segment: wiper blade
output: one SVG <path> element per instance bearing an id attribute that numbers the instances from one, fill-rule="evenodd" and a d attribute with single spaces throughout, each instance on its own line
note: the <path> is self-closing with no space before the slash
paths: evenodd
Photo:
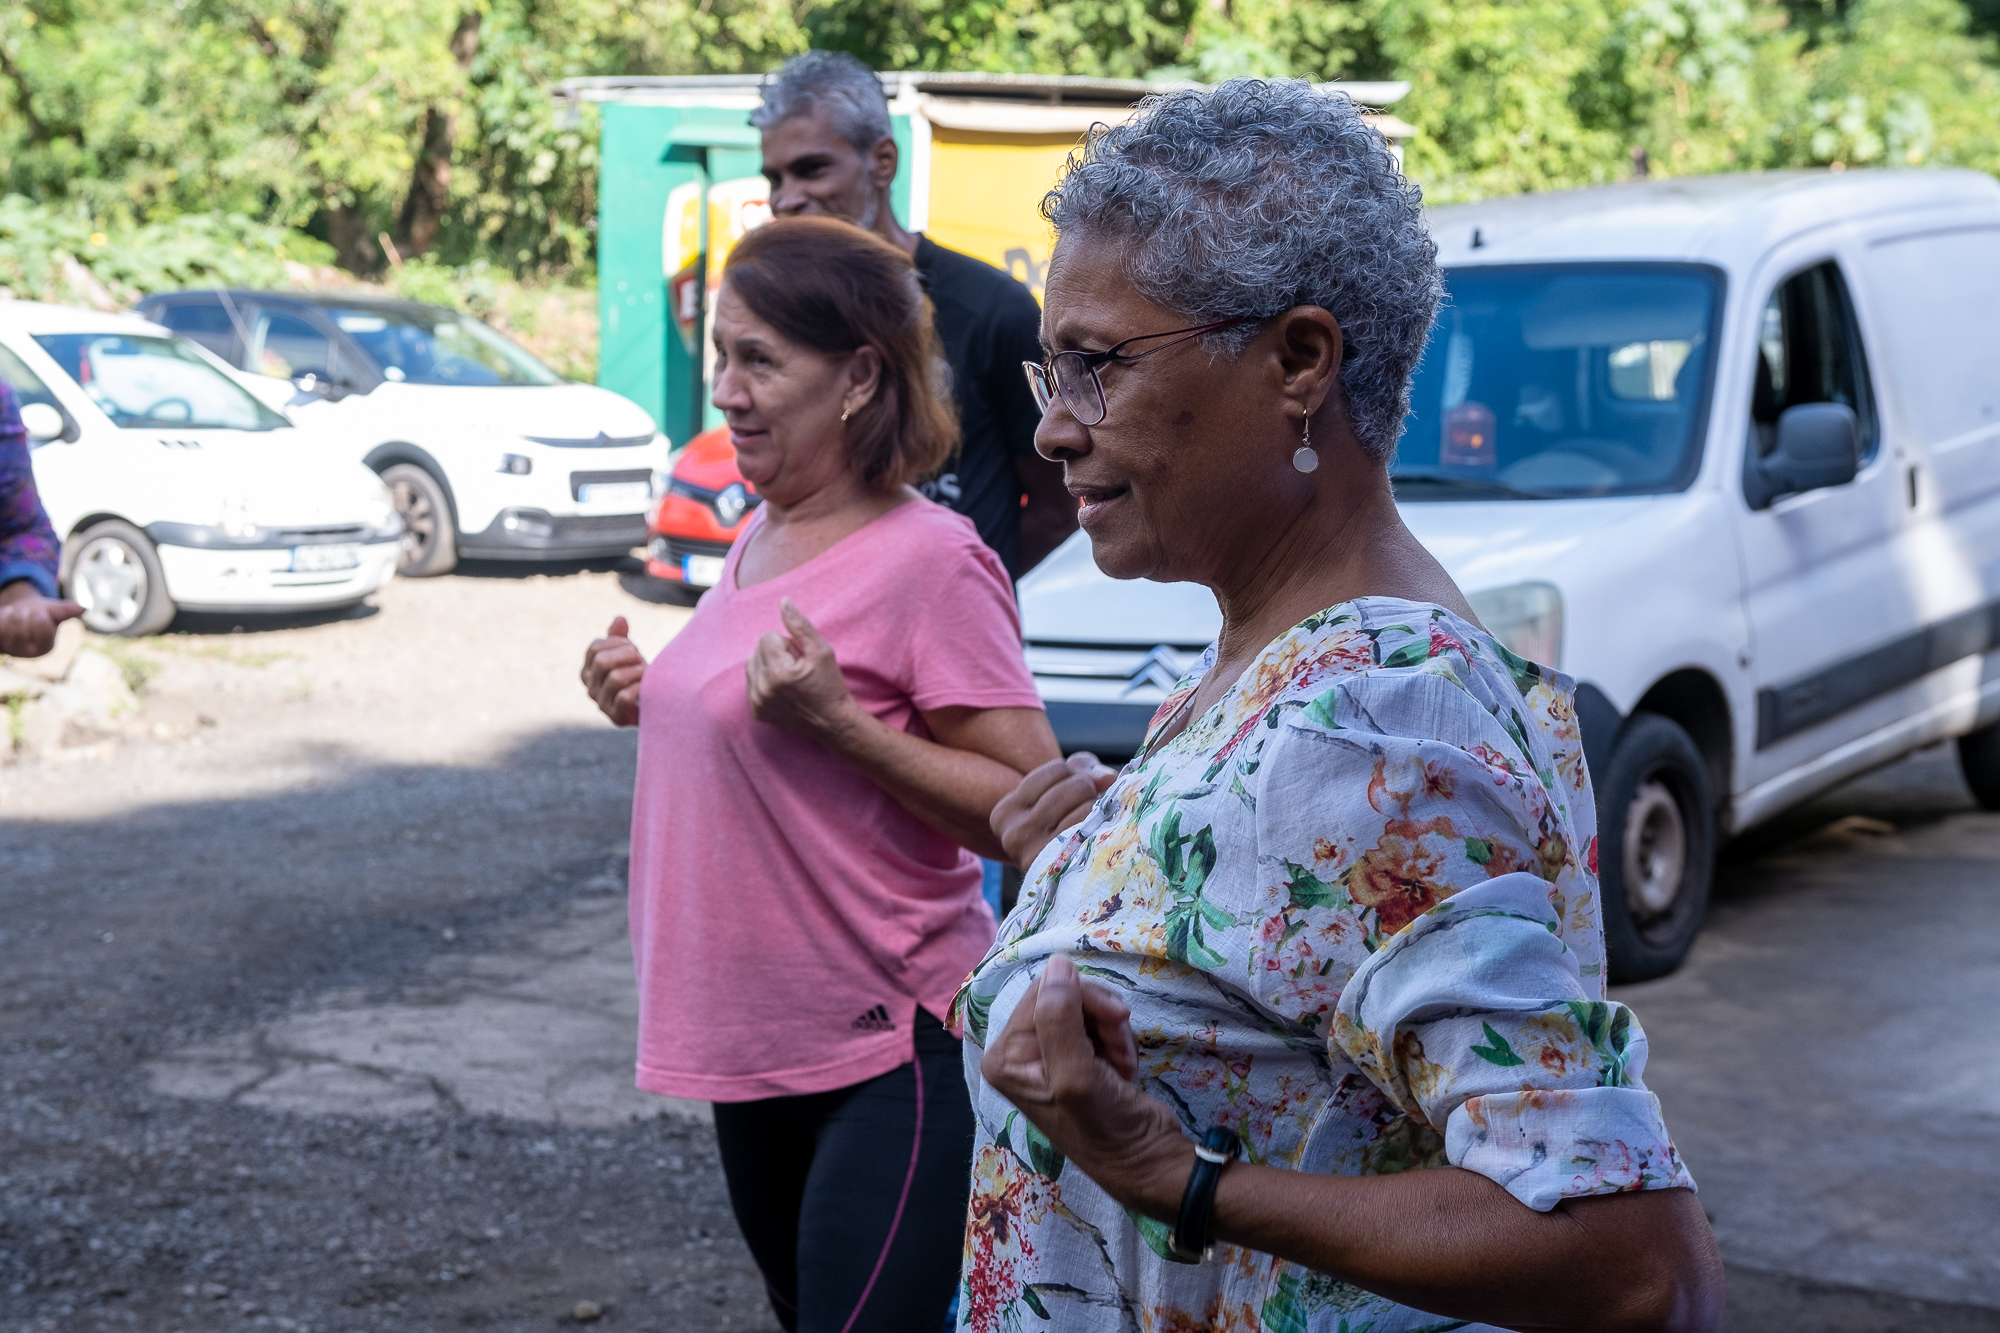
<path id="1" fill-rule="evenodd" d="M 1389 478 L 1394 489 L 1407 485 L 1423 485 L 1475 495 L 1513 499 L 1541 499 L 1556 498 L 1548 493 L 1516 487 L 1494 480 L 1436 473 L 1392 473 Z"/>

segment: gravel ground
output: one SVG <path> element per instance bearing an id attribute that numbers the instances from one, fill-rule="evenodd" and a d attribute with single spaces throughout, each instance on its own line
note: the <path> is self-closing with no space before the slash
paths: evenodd
<path id="1" fill-rule="evenodd" d="M 392 1001 L 463 953 L 506 953 L 621 891 L 634 743 L 599 720 L 575 681 L 583 643 L 620 613 L 651 652 L 687 614 L 636 600 L 605 567 L 540 576 L 490 567 L 446 580 L 393 583 L 360 615 L 242 623 L 184 616 L 171 636 L 117 649 L 129 672 L 149 675 L 146 712 L 116 737 L 61 761 L 0 767 L 0 1298 L 0 1329 L 543 1329 L 597 1306 L 607 1328 L 773 1329 L 754 1270 L 731 1223 L 708 1129 L 670 1115 L 589 1128 L 457 1112 L 388 1118 L 299 1113 L 161 1095 L 144 1077 L 145 1062 L 309 1008 L 333 991 Z"/>

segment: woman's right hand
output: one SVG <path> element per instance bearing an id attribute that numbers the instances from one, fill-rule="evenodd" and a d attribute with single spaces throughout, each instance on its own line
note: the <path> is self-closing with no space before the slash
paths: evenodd
<path id="1" fill-rule="evenodd" d="M 1024 872 L 1053 836 L 1083 821 L 1096 799 L 1118 776 L 1090 752 L 1079 752 L 1066 759 L 1047 762 L 1030 771 L 1015 788 L 994 807 L 989 822 L 1011 861 Z"/>
<path id="2" fill-rule="evenodd" d="M 617 726 L 633 726 L 639 721 L 639 687 L 648 662 L 628 636 L 629 627 L 625 617 L 619 616 L 612 621 L 605 637 L 594 640 L 587 648 L 581 678 L 591 698 L 608 718 Z"/>

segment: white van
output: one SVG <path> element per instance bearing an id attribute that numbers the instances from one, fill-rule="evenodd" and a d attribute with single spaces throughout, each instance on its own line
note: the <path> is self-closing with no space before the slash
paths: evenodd
<path id="1" fill-rule="evenodd" d="M 30 438 L 32 466 L 42 504 L 63 544 L 61 581 L 67 595 L 85 606 L 84 623 L 101 634 L 144 635 L 164 629 L 179 608 L 253 613 L 356 605 L 393 577 L 403 529 L 381 479 L 251 396 L 202 350 L 143 319 L 20 301 L 0 301 L 0 377 L 15 391 Z"/>
<path id="2" fill-rule="evenodd" d="M 463 556 L 536 561 L 621 555 L 646 543 L 646 517 L 658 475 L 667 467 L 667 443 L 643 408 L 608 390 L 565 380 L 526 351 L 472 316 L 419 303 L 340 292 L 269 292 L 208 289 L 154 295 L 138 303 L 137 311 L 200 343 L 234 368 L 292 388 L 284 409 L 301 421 L 339 432 L 389 485 L 407 531 L 399 572 L 411 577 L 444 574 Z"/>
<path id="3" fill-rule="evenodd" d="M 1600 813 L 1599 858 L 1613 976 L 1630 981 L 1671 971 L 1700 930 L 1718 841 L 1830 786 L 1930 742 L 1957 736 L 1965 775 L 1981 803 L 2000 809 L 2000 284 L 2000 183 L 1966 170 L 1728 175 L 1508 198 L 1431 213 L 1449 293 L 1414 384 L 1413 414 L 1392 466 L 1403 519 L 1462 586 L 1488 628 L 1517 652 L 1571 674 Z M 1098 572 L 1080 535 L 1021 583 L 1030 661 L 1064 747 L 1129 755 L 1164 694 L 1218 631 L 1219 612 L 1200 586 L 1113 582 Z"/>

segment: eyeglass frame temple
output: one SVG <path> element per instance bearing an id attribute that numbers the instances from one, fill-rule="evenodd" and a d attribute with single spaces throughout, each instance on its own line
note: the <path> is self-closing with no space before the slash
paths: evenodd
<path id="1" fill-rule="evenodd" d="M 1060 398 L 1074 412 L 1053 369 L 1056 358 L 1072 355 L 1080 359 L 1091 379 L 1100 411 L 1096 421 L 1101 423 L 1109 412 L 1098 370 L 1104 365 L 1114 362 L 1133 362 L 1177 345 L 1192 338 L 1251 320 L 1254 316 L 1236 316 L 1202 325 L 1127 338 L 1102 351 L 1092 352 L 1069 350 L 1053 353 L 1042 363 L 1023 362 L 1024 370 L 1044 376 L 1051 391 L 1049 395 L 1050 405 Z M 1133 342 L 1172 337 L 1172 341 L 1136 354 L 1123 353 L 1122 349 Z"/>

